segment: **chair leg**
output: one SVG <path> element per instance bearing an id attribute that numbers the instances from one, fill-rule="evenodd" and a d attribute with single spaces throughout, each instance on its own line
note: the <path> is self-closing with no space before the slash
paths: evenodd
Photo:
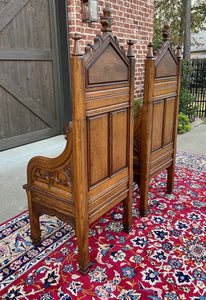
<path id="1" fill-rule="evenodd" d="M 149 184 L 149 179 L 143 179 L 145 180 L 141 180 L 140 185 L 140 216 L 144 217 L 145 216 L 147 215 L 149 210 L 148 205 L 148 200 Z"/>
<path id="2" fill-rule="evenodd" d="M 168 168 L 167 171 L 167 193 L 171 194 L 173 192 L 174 184 L 174 178 L 175 168 L 174 164 Z"/>
<path id="3" fill-rule="evenodd" d="M 76 225 L 76 230 L 78 249 L 78 258 L 79 272 L 83 274 L 84 275 L 88 273 L 90 267 L 89 248 L 89 240 L 88 235 L 89 229 L 89 225 L 87 226 L 83 226 L 85 227 L 81 230 L 77 224 Z"/>
<path id="4" fill-rule="evenodd" d="M 38 246 L 40 244 L 41 240 L 41 235 L 39 219 L 39 214 L 36 214 L 32 202 L 32 192 L 27 190 L 28 206 L 29 210 L 30 226 L 30 235 L 32 242 L 32 243 L 34 246 Z"/>
<path id="5" fill-rule="evenodd" d="M 127 198 L 123 200 L 124 213 L 123 220 L 123 231 L 127 232 L 128 234 L 131 231 L 132 227 L 132 190 L 131 188 L 129 194 Z"/>
<path id="6" fill-rule="evenodd" d="M 38 246 L 41 242 L 41 235 L 39 219 L 39 215 L 34 214 L 36 213 L 30 212 L 30 228 L 31 232 L 30 236 L 31 236 L 32 243 L 34 246 Z"/>

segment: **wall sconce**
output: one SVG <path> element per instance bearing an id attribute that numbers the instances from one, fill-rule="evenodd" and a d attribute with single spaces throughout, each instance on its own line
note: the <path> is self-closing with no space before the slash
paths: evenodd
<path id="1" fill-rule="evenodd" d="M 82 1 L 83 11 L 83 21 L 86 22 L 96 22 L 98 19 L 98 0 L 84 0 Z"/>

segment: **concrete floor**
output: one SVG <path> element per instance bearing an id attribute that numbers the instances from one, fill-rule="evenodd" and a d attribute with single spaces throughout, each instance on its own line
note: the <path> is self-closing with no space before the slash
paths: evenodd
<path id="1" fill-rule="evenodd" d="M 55 137 L 44 140 L 26 145 L 8 150 L 0 152 L 0 224 L 13 217 L 28 209 L 27 205 L 27 201 L 26 192 L 22 187 L 27 181 L 26 176 L 26 170 L 28 162 L 31 158 L 37 155 L 49 157 L 55 157 L 59 155 L 63 150 L 66 144 L 66 139 L 65 141 L 63 134 Z"/>
<path id="2" fill-rule="evenodd" d="M 180 150 L 192 153 L 203 154 L 201 155 L 206 155 L 206 125 L 204 124 L 200 124 L 192 129 L 192 130 L 180 135 L 178 135 L 177 140 L 177 149 Z"/>
<path id="3" fill-rule="evenodd" d="M 23 146 L 0 152 L 0 224 L 21 213 L 27 209 L 27 199 L 25 190 L 23 190 L 22 185 L 26 183 L 26 169 L 28 161 L 34 156 L 39 155 L 50 157 L 55 157 L 62 153 L 66 143 L 63 135 L 62 135 L 34 143 Z M 182 135 L 178 135 L 177 140 L 177 149 L 188 152 L 206 155 L 206 125 L 201 124 L 194 128 L 190 131 Z"/>

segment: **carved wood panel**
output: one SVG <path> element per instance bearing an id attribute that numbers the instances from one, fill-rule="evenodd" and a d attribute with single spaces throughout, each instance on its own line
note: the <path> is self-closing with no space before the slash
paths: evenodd
<path id="1" fill-rule="evenodd" d="M 117 172 L 127 167 L 127 158 L 128 136 L 128 113 L 127 109 L 122 109 L 124 110 L 115 111 L 88 118 L 88 158 L 89 187 L 90 188 L 99 183 L 112 176 Z"/>
<path id="2" fill-rule="evenodd" d="M 174 97 L 165 100 L 164 120 L 164 124 L 163 129 L 164 129 L 163 134 L 163 146 L 164 146 L 172 142 L 173 140 L 174 131 L 175 113 L 174 115 L 175 109 L 175 99 Z"/>
<path id="3" fill-rule="evenodd" d="M 89 175 L 89 185 L 90 187 L 96 184 L 105 178 L 109 177 L 109 114 L 104 114 L 94 117 L 88 118 L 88 160 L 89 171 L 88 169 Z"/>
<path id="4" fill-rule="evenodd" d="M 154 103 L 153 107 L 153 111 L 152 128 L 152 152 L 157 150 L 158 148 L 162 147 L 162 138 L 163 126 L 164 108 L 164 100 L 162 100 L 155 103 Z"/>
<path id="5" fill-rule="evenodd" d="M 112 128 L 112 174 L 126 167 L 127 165 L 127 150 L 128 142 L 127 140 L 128 136 L 127 132 L 128 132 L 127 124 L 128 116 L 127 111 L 126 109 L 118 111 L 112 113 L 112 118 L 111 122 Z"/>
<path id="6" fill-rule="evenodd" d="M 173 59 L 173 55 L 169 49 L 157 65 L 156 70 L 156 78 L 165 77 L 169 77 L 178 75 L 177 74 L 177 65 L 174 58 Z"/>
<path id="7" fill-rule="evenodd" d="M 108 44 L 106 49 L 101 49 L 100 53 L 99 54 L 100 56 L 95 60 L 97 61 L 92 61 L 92 63 L 88 63 L 87 67 L 86 68 L 86 81 L 88 85 L 95 85 L 108 83 L 123 82 L 128 82 L 129 79 L 128 66 L 125 59 L 121 59 L 125 57 L 113 47 L 112 42 Z"/>

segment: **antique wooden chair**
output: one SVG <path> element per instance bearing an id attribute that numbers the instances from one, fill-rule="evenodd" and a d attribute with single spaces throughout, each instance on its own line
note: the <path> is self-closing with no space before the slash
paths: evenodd
<path id="1" fill-rule="evenodd" d="M 166 24 L 163 31 L 163 40 L 158 49 L 153 56 L 153 46 L 149 43 L 147 57 L 145 61 L 145 70 L 144 95 L 143 104 L 138 107 L 136 121 L 134 127 L 134 161 L 133 165 L 134 171 L 134 180 L 138 183 L 140 190 L 140 215 L 145 216 L 148 212 L 148 200 L 149 180 L 162 171 L 167 169 L 167 192 L 172 193 L 174 182 L 177 126 L 179 102 L 179 95 L 181 71 L 181 61 L 180 48 L 179 46 L 177 56 L 174 52 L 169 41 L 169 37 L 170 33 L 168 24 Z"/>
<path id="2" fill-rule="evenodd" d="M 106 6 L 100 21 L 102 25 L 102 35 L 97 35 L 94 39 L 94 44 L 86 47 L 84 55 L 81 52 L 79 42 L 80 36 L 76 34 L 74 38 L 74 50 L 70 60 L 71 66 L 72 88 L 72 126 L 67 125 L 67 145 L 62 154 L 56 158 L 33 157 L 29 163 L 27 170 L 27 183 L 24 187 L 27 191 L 31 231 L 31 238 L 34 245 L 38 245 L 41 240 L 39 217 L 41 213 L 54 215 L 66 222 L 72 224 L 76 231 L 78 248 L 78 257 L 79 271 L 84 274 L 88 272 L 90 264 L 88 248 L 89 243 L 88 238 L 89 225 L 104 214 L 114 206 L 123 201 L 124 212 L 123 225 L 125 231 L 129 232 L 132 225 L 132 196 L 133 174 L 133 127 L 134 75 L 135 61 L 132 50 L 133 40 L 128 42 L 128 55 L 125 54 L 124 48 L 120 47 L 117 38 L 112 36 L 111 31 L 112 20 L 110 8 Z"/>

